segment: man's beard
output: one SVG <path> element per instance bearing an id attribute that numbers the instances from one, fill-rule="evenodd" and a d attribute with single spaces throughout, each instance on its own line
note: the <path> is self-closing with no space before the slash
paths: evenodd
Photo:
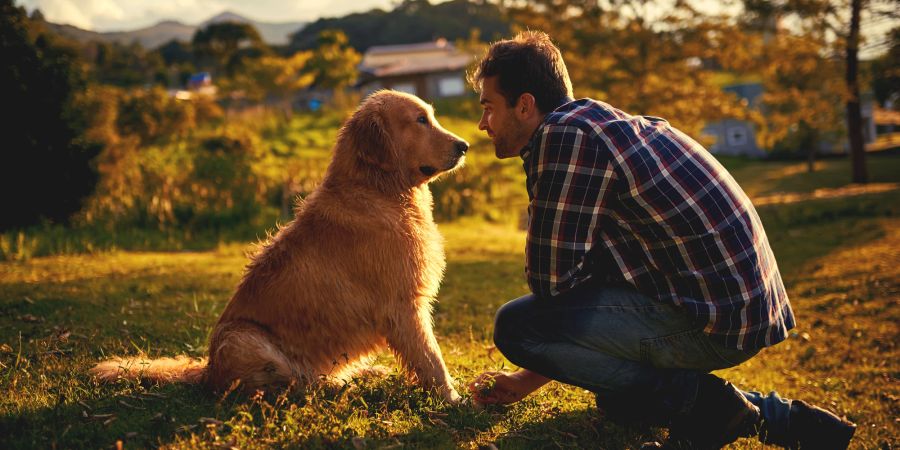
<path id="1" fill-rule="evenodd" d="M 518 140 L 524 132 L 524 124 L 514 120 L 509 120 L 504 128 L 509 132 L 500 134 L 495 134 L 493 141 L 495 149 L 495 155 L 499 158 L 506 158 L 516 156 L 520 153 L 522 145 L 517 145 L 514 141 Z"/>

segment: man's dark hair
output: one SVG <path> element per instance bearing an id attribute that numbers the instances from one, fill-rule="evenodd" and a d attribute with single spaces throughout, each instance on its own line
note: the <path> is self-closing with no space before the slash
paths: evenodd
<path id="1" fill-rule="evenodd" d="M 535 97 L 538 109 L 544 113 L 548 113 L 562 104 L 566 98 L 572 97 L 571 81 L 560 51 L 546 33 L 538 31 L 523 31 L 510 40 L 503 40 L 493 43 L 473 73 L 469 73 L 469 82 L 480 91 L 484 78 L 496 76 L 498 88 L 510 107 L 514 106 L 522 93 L 530 93 Z"/>

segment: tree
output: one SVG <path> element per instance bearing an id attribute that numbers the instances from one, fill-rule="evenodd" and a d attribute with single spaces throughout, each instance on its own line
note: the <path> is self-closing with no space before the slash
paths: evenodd
<path id="1" fill-rule="evenodd" d="M 3 198 L 3 213 L 0 217 L 0 229 L 27 226 L 43 221 L 64 222 L 81 207 L 84 198 L 93 191 L 98 179 L 92 163 L 101 146 L 88 142 L 83 136 L 86 119 L 73 105 L 75 94 L 86 86 L 86 69 L 76 49 L 65 45 L 44 32 L 41 25 L 30 22 L 23 8 L 14 6 L 11 0 L 0 0 L 0 49 L 5 62 L 0 68 L 0 110 L 0 133 L 3 137 L 2 156 L 4 161 L 0 166 L 0 191 Z"/>
<path id="2" fill-rule="evenodd" d="M 824 138 L 838 135 L 841 130 L 841 93 L 844 89 L 840 74 L 840 60 L 822 57 L 823 49 L 827 47 L 821 36 L 786 34 L 775 35 L 763 46 L 765 55 L 757 61 L 761 71 L 765 90 L 761 100 L 765 113 L 765 126 L 763 138 L 769 148 L 785 147 L 806 151 L 809 172 L 814 171 L 814 160 L 816 152 Z"/>
<path id="3" fill-rule="evenodd" d="M 266 47 L 256 29 L 250 24 L 234 22 L 213 23 L 197 31 L 193 37 L 192 44 L 195 53 L 200 64 L 216 69 L 223 70 L 230 75 L 239 67 L 242 60 L 248 56 L 256 56 L 266 51 Z"/>
<path id="4" fill-rule="evenodd" d="M 725 39 L 725 24 L 694 11 L 685 2 L 677 2 L 673 8 L 668 8 L 659 1 L 631 0 L 613 0 L 606 2 L 578 1 L 561 8 L 557 0 L 529 0 L 510 9 L 509 13 L 519 27 L 546 31 L 557 43 L 563 52 L 577 96 L 590 96 L 607 102 L 630 113 L 662 116 L 689 134 L 697 137 L 706 123 L 726 117 L 744 118 L 745 111 L 732 94 L 726 93 L 713 83 L 711 71 L 704 68 L 702 63 Z"/>
<path id="5" fill-rule="evenodd" d="M 310 52 L 298 52 L 289 57 L 281 57 L 273 55 L 263 56 L 240 72 L 235 74 L 230 81 L 226 83 L 224 87 L 229 90 L 242 90 L 248 97 L 258 100 L 263 100 L 267 97 L 277 98 L 286 110 L 289 105 L 291 95 L 298 91 L 307 87 L 313 82 L 315 76 L 305 71 L 305 67 L 312 56 Z"/>
<path id="6" fill-rule="evenodd" d="M 162 59 L 166 66 L 170 66 L 180 64 L 193 63 L 194 57 L 190 45 L 174 39 L 158 47 L 155 51 Z"/>
<path id="7" fill-rule="evenodd" d="M 168 84 L 173 85 L 182 86 L 186 85 L 189 78 L 196 71 L 195 58 L 190 45 L 176 40 L 172 40 L 157 48 L 154 52 L 163 62 L 166 68 L 166 72 Z"/>
<path id="8" fill-rule="evenodd" d="M 848 94 L 846 105 L 847 123 L 852 164 L 852 181 L 856 183 L 868 183 L 868 175 L 865 160 L 865 151 L 862 133 L 861 99 L 858 79 L 859 65 L 858 54 L 860 35 L 860 18 L 862 6 L 862 0 L 851 0 L 851 17 L 846 47 L 846 67 L 845 76 Z"/>
<path id="9" fill-rule="evenodd" d="M 894 110 L 900 110 L 900 27 L 893 29 L 890 34 L 890 47 L 886 53 L 873 61 L 870 69 L 872 81 L 872 87 L 877 101 L 882 105 L 886 105 L 889 99 L 893 101 L 892 106 Z"/>
<path id="10" fill-rule="evenodd" d="M 318 46 L 320 33 L 327 30 L 340 30 L 346 35 L 350 46 L 361 52 L 374 45 L 389 45 L 425 42 L 441 37 L 451 40 L 466 39 L 473 30 L 479 30 L 480 36 L 488 40 L 500 38 L 509 35 L 510 25 L 495 3 L 478 0 L 452 0 L 435 4 L 430 3 L 426 0 L 404 0 L 396 3 L 396 7 L 391 11 L 376 9 L 363 13 L 351 14 L 343 17 L 320 19 L 308 25 L 292 35 L 290 47 L 295 50 L 310 50 Z"/>
<path id="11" fill-rule="evenodd" d="M 325 30 L 318 35 L 318 45 L 312 52 L 311 58 L 305 64 L 304 71 L 313 75 L 313 86 L 332 90 L 342 89 L 350 85 L 355 81 L 358 71 L 357 67 L 361 60 L 361 55 L 348 45 L 348 37 L 340 30 Z"/>
<path id="12" fill-rule="evenodd" d="M 163 60 L 157 52 L 148 52 L 136 42 L 129 45 L 125 45 L 117 43 L 95 43 L 95 54 L 92 75 L 95 80 L 104 84 L 110 84 L 123 87 L 140 86 L 152 83 L 165 77 Z"/>
<path id="13" fill-rule="evenodd" d="M 865 161 L 865 151 L 862 134 L 862 127 L 859 80 L 859 68 L 860 30 L 863 26 L 863 14 L 867 15 L 870 21 L 886 18 L 897 19 L 899 0 L 744 0 L 744 5 L 748 15 L 764 20 L 776 22 L 789 19 L 796 23 L 802 34 L 817 31 L 824 33 L 824 38 L 835 44 L 844 56 L 845 64 L 844 70 L 846 120 L 852 165 L 852 181 L 856 183 L 867 183 L 868 177 Z"/>

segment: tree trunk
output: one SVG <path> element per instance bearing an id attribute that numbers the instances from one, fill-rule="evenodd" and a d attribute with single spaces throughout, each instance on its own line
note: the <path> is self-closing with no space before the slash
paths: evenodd
<path id="1" fill-rule="evenodd" d="M 807 150 L 807 168 L 809 173 L 815 172 L 815 157 L 816 151 L 814 143 L 814 140 L 811 139 L 808 143 Z"/>
<path id="2" fill-rule="evenodd" d="M 818 134 L 816 130 L 804 122 L 801 122 L 800 127 L 800 131 L 803 135 L 802 144 L 807 150 L 807 167 L 808 173 L 813 173 L 815 170 L 815 159 L 817 151 L 818 141 Z"/>
<path id="3" fill-rule="evenodd" d="M 862 133 L 862 123 L 860 97 L 858 81 L 858 48 L 860 28 L 860 16 L 863 0 L 851 0 L 851 15 L 850 32 L 847 43 L 846 64 L 846 82 L 850 97 L 846 104 L 846 111 L 852 167 L 852 182 L 857 183 L 867 183 L 868 179 L 865 161 L 866 157 Z"/>

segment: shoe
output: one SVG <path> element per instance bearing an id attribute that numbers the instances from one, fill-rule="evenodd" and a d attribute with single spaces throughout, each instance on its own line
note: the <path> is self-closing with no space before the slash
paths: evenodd
<path id="1" fill-rule="evenodd" d="M 761 418 L 759 409 L 748 401 L 733 385 L 722 379 L 710 374 L 702 374 L 699 380 L 696 402 L 689 413 L 680 415 L 673 420 L 669 430 L 669 439 L 663 443 L 653 442 L 642 444 L 642 450 L 658 449 L 665 450 L 707 450 L 718 449 L 742 437 L 750 436 L 758 432 Z"/>
<path id="2" fill-rule="evenodd" d="M 767 436 L 765 423 L 763 423 L 759 439 L 765 443 L 777 445 L 790 449 L 843 450 L 847 449 L 856 429 L 856 425 L 826 410 L 799 400 L 792 400 L 788 428 L 785 436 Z"/>

